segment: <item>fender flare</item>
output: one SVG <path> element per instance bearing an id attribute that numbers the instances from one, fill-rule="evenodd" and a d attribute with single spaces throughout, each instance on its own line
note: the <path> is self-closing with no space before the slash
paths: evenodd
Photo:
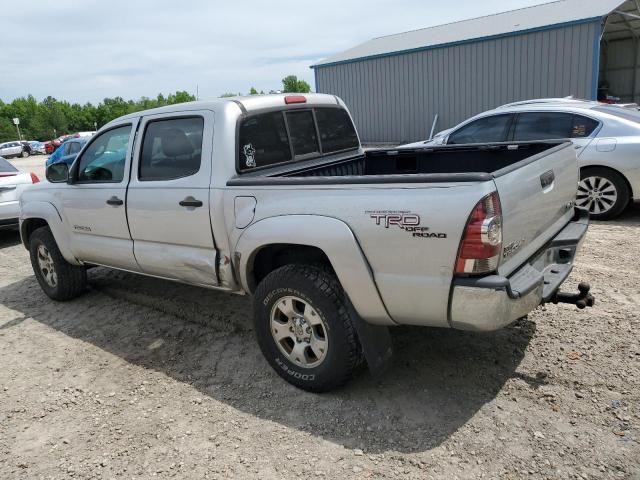
<path id="1" fill-rule="evenodd" d="M 54 205 L 48 202 L 40 201 L 30 201 L 21 205 L 20 224 L 20 232 L 23 245 L 28 249 L 28 241 L 26 237 L 26 227 L 28 220 L 37 219 L 45 220 L 51 230 L 60 251 L 67 262 L 74 265 L 82 265 L 75 257 L 69 248 L 71 240 L 58 211 Z"/>
<path id="2" fill-rule="evenodd" d="M 249 277 L 253 269 L 253 261 L 257 253 L 264 247 L 274 244 L 286 244 L 316 247 L 323 251 L 331 263 L 341 285 L 359 316 L 369 323 L 380 325 L 396 325 L 388 313 L 379 293 L 368 262 L 353 233 L 347 224 L 335 218 L 315 215 L 287 215 L 285 216 L 271 217 L 258 221 L 243 231 L 236 244 L 235 250 L 238 261 L 237 267 L 241 283 L 246 292 L 250 292 Z"/>

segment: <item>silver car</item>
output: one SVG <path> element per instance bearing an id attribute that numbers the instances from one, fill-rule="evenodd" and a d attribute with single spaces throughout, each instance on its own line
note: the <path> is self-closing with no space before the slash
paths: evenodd
<path id="1" fill-rule="evenodd" d="M 19 199 L 22 192 L 27 186 L 40 182 L 35 173 L 27 173 L 21 172 L 4 158 L 0 156 L 0 230 L 17 228 L 19 221 Z"/>
<path id="2" fill-rule="evenodd" d="M 453 128 L 439 133 L 430 141 L 405 145 L 414 148 L 421 145 L 464 144 L 543 140 L 569 138 L 574 143 L 581 173 L 577 199 L 577 205 L 590 209 L 592 218 L 601 220 L 613 218 L 620 214 L 632 200 L 640 200 L 640 112 L 634 109 L 582 100 L 566 99 L 541 99 L 508 104 L 480 114 L 465 121 Z"/>
<path id="3" fill-rule="evenodd" d="M 0 144 L 0 156 L 7 158 L 20 156 L 25 157 L 29 156 L 29 152 L 20 141 L 14 141 L 10 142 L 7 142 Z"/>

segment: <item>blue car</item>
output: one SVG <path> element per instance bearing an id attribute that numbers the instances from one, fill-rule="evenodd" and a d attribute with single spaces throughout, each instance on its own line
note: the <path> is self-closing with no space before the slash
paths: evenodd
<path id="1" fill-rule="evenodd" d="M 46 166 L 48 166 L 57 163 L 66 163 L 69 167 L 73 162 L 82 148 L 87 142 L 90 139 L 86 137 L 79 137 L 77 138 L 71 138 L 67 140 L 49 156 L 46 162 Z"/>

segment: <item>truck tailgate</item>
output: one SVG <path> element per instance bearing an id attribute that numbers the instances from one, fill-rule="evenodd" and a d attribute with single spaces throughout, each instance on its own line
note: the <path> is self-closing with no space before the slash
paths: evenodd
<path id="1" fill-rule="evenodd" d="M 502 275 L 509 275 L 540 249 L 570 221 L 574 213 L 573 204 L 575 200 L 579 175 L 575 151 L 572 143 L 568 142 L 494 173 L 495 182 L 501 201 L 503 220 L 503 246 L 502 257 L 498 271 Z"/>

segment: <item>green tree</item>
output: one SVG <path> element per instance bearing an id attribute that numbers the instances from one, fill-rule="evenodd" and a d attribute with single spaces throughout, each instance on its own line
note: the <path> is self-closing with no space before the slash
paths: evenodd
<path id="1" fill-rule="evenodd" d="M 162 93 L 155 98 L 143 97 L 137 100 L 126 100 L 121 97 L 107 98 L 96 105 L 90 103 L 82 104 L 60 101 L 50 96 L 40 102 L 31 95 L 15 99 L 11 103 L 0 102 L 0 142 L 16 139 L 17 133 L 11 119 L 16 117 L 20 118 L 20 127 L 24 138 L 46 140 L 68 133 L 73 133 L 77 131 L 93 130 L 95 123 L 99 127 L 120 116 L 138 111 L 165 105 L 187 102 L 195 100 L 194 96 L 185 91 L 178 91 L 165 97 Z"/>
<path id="2" fill-rule="evenodd" d="M 283 92 L 288 93 L 308 93 L 312 90 L 310 86 L 305 80 L 300 80 L 294 75 L 289 75 L 282 80 L 283 88 Z"/>
<path id="3" fill-rule="evenodd" d="M 258 93 L 258 91 L 253 87 L 251 87 L 249 94 L 252 95 L 257 95 Z"/>

